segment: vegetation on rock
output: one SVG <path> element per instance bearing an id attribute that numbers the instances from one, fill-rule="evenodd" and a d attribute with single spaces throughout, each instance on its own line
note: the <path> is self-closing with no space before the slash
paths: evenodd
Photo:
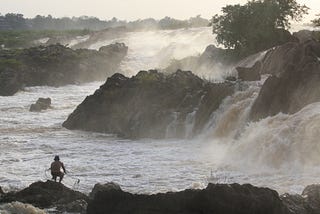
<path id="1" fill-rule="evenodd" d="M 308 9 L 305 5 L 300 5 L 294 0 L 252 0 L 244 5 L 237 4 L 235 5 L 228 5 L 222 8 L 223 15 L 215 15 L 212 19 L 213 33 L 217 35 L 216 38 L 218 43 L 224 46 L 228 49 L 232 49 L 234 55 L 241 57 L 258 52 L 289 41 L 292 39 L 290 34 L 287 30 L 290 26 L 289 20 L 292 19 L 298 21 L 307 13 Z"/>
<path id="2" fill-rule="evenodd" d="M 12 95 L 25 86 L 39 86 L 43 85 L 54 86 L 60 86 L 68 84 L 74 84 L 100 80 L 105 80 L 108 76 L 113 74 L 117 69 L 121 61 L 127 54 L 128 47 L 121 43 L 117 43 L 103 47 L 98 51 L 94 50 L 82 49 L 74 50 L 59 44 L 47 46 L 41 46 L 24 49 L 0 50 L 0 96 L 8 96 Z"/>

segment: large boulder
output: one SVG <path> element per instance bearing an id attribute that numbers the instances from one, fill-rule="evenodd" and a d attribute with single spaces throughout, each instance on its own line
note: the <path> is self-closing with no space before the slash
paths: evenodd
<path id="1" fill-rule="evenodd" d="M 20 77 L 20 72 L 24 71 L 19 67 L 21 66 L 17 66 L 14 68 L 8 67 L 5 65 L 1 67 L 0 68 L 0 96 L 11 96 L 13 95 L 23 87 L 23 81 L 21 75 Z M 1 64 L 1 60 L 0 62 Z"/>
<path id="2" fill-rule="evenodd" d="M 262 73 L 272 74 L 264 83 L 259 94 L 252 107 L 250 114 L 251 120 L 256 120 L 277 114 L 280 112 L 292 114 L 300 110 L 307 105 L 316 102 L 320 101 L 320 64 L 319 60 L 320 54 L 320 43 L 314 40 L 310 40 L 303 43 L 288 43 L 278 47 L 268 53 L 262 62 L 261 74 Z"/>
<path id="3" fill-rule="evenodd" d="M 93 200 L 98 192 L 105 192 L 114 190 L 119 191 L 121 191 L 121 187 L 118 184 L 111 182 L 104 184 L 97 183 L 89 194 L 89 199 L 92 200 Z"/>
<path id="4" fill-rule="evenodd" d="M 9 203 L 14 201 L 18 201 L 23 203 L 27 203 L 42 208 L 57 207 L 66 207 L 63 205 L 66 205 L 76 201 L 82 200 L 87 201 L 88 197 L 84 194 L 77 191 L 72 190 L 68 188 L 62 184 L 57 182 L 49 181 L 43 182 L 39 181 L 32 184 L 28 187 L 20 191 L 16 192 L 10 192 L 6 194 L 0 199 L 0 203 Z"/>
<path id="5" fill-rule="evenodd" d="M 260 72 L 261 68 L 261 62 L 259 61 L 257 61 L 253 66 L 248 68 L 246 67 L 236 67 L 236 69 L 238 73 L 238 78 L 243 81 L 257 81 L 261 80 L 261 76 Z"/>
<path id="6" fill-rule="evenodd" d="M 224 98 L 232 94 L 234 90 L 234 85 L 230 83 L 215 84 L 201 79 L 189 71 L 183 71 L 179 70 L 175 73 L 166 75 L 155 70 L 149 71 L 142 71 L 132 78 L 128 78 L 120 74 L 116 74 L 107 79 L 106 83 L 99 88 L 93 95 L 87 97 L 68 118 L 63 124 L 65 128 L 116 134 L 121 137 L 130 138 L 163 138 L 170 137 L 179 138 L 190 137 L 197 133 L 203 128 L 210 118 L 210 116 L 219 106 Z"/>
<path id="7" fill-rule="evenodd" d="M 68 84 L 74 84 L 93 81 L 102 80 L 116 72 L 121 61 L 126 55 L 129 48 L 122 43 L 117 43 L 103 47 L 98 51 L 94 50 L 82 49 L 74 50 L 59 44 L 47 46 L 31 47 L 33 48 L 14 50 L 0 50 L 0 95 L 5 96 L 13 95 L 15 93 L 24 86 L 39 86 L 43 85 L 54 86 L 60 86 Z"/>
<path id="8" fill-rule="evenodd" d="M 206 214 L 249 214 L 253 213 L 258 214 L 289 214 L 288 210 L 282 203 L 276 191 L 266 188 L 261 188 L 255 187 L 249 184 L 242 185 L 236 184 L 209 184 L 206 189 L 200 190 L 194 190 L 190 189 L 179 192 L 174 192 L 162 193 L 151 195 L 141 195 L 125 192 L 118 188 L 111 188 L 103 191 L 99 191 L 95 194 L 93 199 L 89 200 L 87 211 L 88 214 L 100 214 L 104 213 L 115 214 L 139 214 L 143 213 L 154 214 L 178 214 L 176 213 L 191 214 L 199 213 Z"/>
<path id="9" fill-rule="evenodd" d="M 51 105 L 51 99 L 49 98 L 39 98 L 36 102 L 35 104 L 31 104 L 29 111 L 34 112 L 40 112 L 40 111 L 48 109 Z"/>
<path id="10" fill-rule="evenodd" d="M 300 42 L 305 42 L 311 39 L 312 39 L 316 38 L 314 36 L 314 32 L 309 30 L 301 30 L 297 32 L 292 33 L 294 34 L 292 35 L 297 38 Z"/>

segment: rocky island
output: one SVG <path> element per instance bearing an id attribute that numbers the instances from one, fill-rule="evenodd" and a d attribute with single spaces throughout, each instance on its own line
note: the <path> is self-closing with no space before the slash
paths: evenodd
<path id="1" fill-rule="evenodd" d="M 206 124 L 210 118 L 211 113 L 217 110 L 222 100 L 233 93 L 235 85 L 229 82 L 221 83 L 212 83 L 198 77 L 191 72 L 178 70 L 177 72 L 170 74 L 164 74 L 154 70 L 148 71 L 141 71 L 135 76 L 128 78 L 121 74 L 115 74 L 111 77 L 92 95 L 87 97 L 68 118 L 62 125 L 69 129 L 75 129 L 116 134 L 119 136 L 127 138 L 142 138 L 191 137 L 200 132 Z M 187 122 L 192 126 L 186 126 Z"/>
<path id="2" fill-rule="evenodd" d="M 102 80 L 116 72 L 120 63 L 127 53 L 128 47 L 121 43 L 117 43 L 102 47 L 98 50 L 80 49 L 74 50 L 65 46 L 58 44 L 46 46 L 41 46 L 23 49 L 4 50 L 0 50 L 0 96 L 11 96 L 24 87 L 31 86 L 41 86 L 45 85 L 50 86 L 62 86 L 68 84 L 76 84 L 93 81 Z"/>

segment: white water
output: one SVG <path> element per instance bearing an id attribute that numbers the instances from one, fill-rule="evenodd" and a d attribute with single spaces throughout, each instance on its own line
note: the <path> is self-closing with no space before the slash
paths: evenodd
<path id="1" fill-rule="evenodd" d="M 164 68 L 169 65 L 170 61 L 173 59 L 181 59 L 190 56 L 196 56 L 202 53 L 208 45 L 215 42 L 211 28 L 193 28 L 191 29 L 186 29 L 154 31 L 130 32 L 125 34 L 121 37 L 111 40 L 102 41 L 90 46 L 91 49 L 97 49 L 102 46 L 117 42 L 124 42 L 129 47 L 128 54 L 121 66 L 121 72 L 128 76 L 134 75 L 139 71 L 160 68 Z"/>
<path id="2" fill-rule="evenodd" d="M 55 155 L 59 154 L 71 175 L 81 180 L 78 190 L 89 192 L 95 183 L 113 181 L 119 183 L 123 189 L 133 192 L 156 192 L 173 191 L 193 187 L 202 187 L 206 185 L 208 177 L 212 174 L 210 181 L 223 183 L 230 182 L 247 183 L 274 188 L 281 192 L 291 192 L 300 193 L 304 186 L 318 182 L 320 155 L 318 143 L 320 126 L 320 104 L 316 103 L 291 116 L 281 114 L 253 123 L 247 123 L 248 110 L 258 93 L 261 83 L 254 83 L 246 90 L 240 91 L 225 100 L 217 112 L 213 113 L 211 121 L 202 135 L 192 140 L 153 140 L 147 139 L 138 141 L 122 140 L 109 135 L 78 131 L 72 131 L 62 128 L 61 124 L 83 99 L 94 92 L 102 82 L 68 86 L 58 88 L 46 87 L 32 87 L 11 97 L 0 97 L 0 184 L 6 191 L 25 187 L 34 181 L 47 179 L 45 172 Z M 196 29 L 156 32 L 131 33 L 125 38 L 119 38 L 118 41 L 127 41 L 130 48 L 128 57 L 122 65 L 123 72 L 131 75 L 142 69 L 148 69 L 163 63 L 159 57 L 165 53 L 177 57 L 201 52 L 209 42 L 209 29 Z M 32 113 L 28 111 L 30 104 L 35 102 L 39 97 L 51 97 L 53 108 L 39 113 Z M 71 188 L 75 180 L 66 175 L 64 183 Z M 194 120 L 192 112 L 185 127 L 192 127 Z M 180 48 L 182 43 L 190 43 L 192 47 Z M 112 41 L 105 41 L 95 45 L 95 48 Z"/>
<path id="3" fill-rule="evenodd" d="M 46 214 L 46 212 L 37 208 L 32 206 L 33 205 L 28 204 L 24 204 L 19 202 L 11 202 L 13 203 L 4 204 L 0 205 L 0 213 L 3 214 Z"/>

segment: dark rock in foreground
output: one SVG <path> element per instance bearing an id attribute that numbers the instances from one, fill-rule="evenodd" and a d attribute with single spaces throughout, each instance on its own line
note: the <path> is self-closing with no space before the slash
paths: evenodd
<path id="1" fill-rule="evenodd" d="M 303 43 L 288 43 L 278 47 L 273 50 L 269 51 L 262 62 L 262 67 L 260 72 L 263 74 L 266 73 L 271 75 L 264 83 L 259 94 L 252 107 L 250 115 L 252 120 L 256 120 L 275 115 L 280 112 L 292 114 L 297 112 L 307 105 L 316 102 L 320 101 L 320 64 L 319 60 L 320 54 L 320 43 L 314 40 L 310 40 Z"/>
<path id="2" fill-rule="evenodd" d="M 31 204 L 38 207 L 42 208 L 59 207 L 63 207 L 60 209 L 66 210 L 68 207 L 75 208 L 75 205 L 71 206 L 73 202 L 80 206 L 77 202 L 82 201 L 87 201 L 88 197 L 84 194 L 77 191 L 72 190 L 66 187 L 62 184 L 56 182 L 50 181 L 43 182 L 39 181 L 30 185 L 30 186 L 18 192 L 10 192 L 6 194 L 0 199 L 0 203 L 7 203 L 15 201 L 19 201 L 19 202 Z"/>
<path id="3" fill-rule="evenodd" d="M 223 83 L 219 84 L 211 83 L 201 79 L 193 74 L 189 71 L 180 71 L 167 75 L 154 70 L 150 71 L 142 71 L 132 78 L 128 78 L 120 74 L 116 74 L 111 77 L 92 95 L 87 97 L 68 118 L 63 124 L 65 128 L 116 134 L 122 137 L 129 138 L 157 138 L 176 137 L 181 138 L 190 137 L 201 131 L 210 118 L 210 116 L 219 106 L 224 98 L 232 94 L 234 90 L 234 85 L 230 83 Z"/>
<path id="4" fill-rule="evenodd" d="M 296 195 L 285 194 L 281 196 L 281 200 L 282 199 L 284 204 L 287 206 L 291 213 L 296 214 L 316 214 L 320 213 L 320 185 L 318 184 L 316 185 L 310 185 L 306 187 L 303 191 L 301 195 L 296 194 Z"/>
<path id="5" fill-rule="evenodd" d="M 96 191 L 93 198 L 88 202 L 87 214 L 102 214 L 106 213 L 113 214 L 165 214 L 194 214 L 198 213 L 205 214 L 265 214 L 289 214 L 288 210 L 282 203 L 276 191 L 266 188 L 258 188 L 248 184 L 243 185 L 235 184 L 228 185 L 224 184 L 209 184 L 205 190 L 186 190 L 179 192 L 175 192 L 161 193 L 153 195 L 140 195 L 123 192 L 119 187 L 109 186 L 109 188 L 101 186 L 103 188 Z"/>
<path id="6" fill-rule="evenodd" d="M 116 72 L 120 62 L 127 54 L 128 47 L 121 43 L 117 43 L 105 47 L 101 47 L 99 51 L 94 50 L 82 49 L 74 50 L 59 44 L 47 46 L 47 47 L 42 46 L 25 49 L 11 50 L 0 50 L 0 96 L 9 96 L 26 86 L 40 86 L 44 85 L 53 86 L 62 86 L 68 84 L 75 84 L 106 79 L 106 77 L 111 75 Z"/>
<path id="7" fill-rule="evenodd" d="M 29 111 L 34 112 L 40 112 L 41 110 L 45 110 L 49 108 L 51 105 L 51 99 L 49 98 L 39 98 L 36 102 L 35 104 L 31 104 Z"/>
<path id="8" fill-rule="evenodd" d="M 316 214 L 320 213 L 320 184 L 307 186 L 303 191 L 301 195 L 294 195 L 286 194 L 279 196 L 277 192 L 268 188 L 255 187 L 249 184 L 208 184 L 207 188 L 203 189 L 189 189 L 178 192 L 171 192 L 154 194 L 150 195 L 144 194 L 133 194 L 123 191 L 116 183 L 96 184 L 89 195 L 89 197 L 79 192 L 70 189 L 59 183 L 48 181 L 46 182 L 35 182 L 28 187 L 18 192 L 0 193 L 0 204 L 5 203 L 10 203 L 16 201 L 27 204 L 46 209 L 55 207 L 58 211 L 57 213 L 79 213 L 98 214 L 102 213 L 117 214 L 196 214 L 212 214 L 210 213 L 220 214 Z"/>

